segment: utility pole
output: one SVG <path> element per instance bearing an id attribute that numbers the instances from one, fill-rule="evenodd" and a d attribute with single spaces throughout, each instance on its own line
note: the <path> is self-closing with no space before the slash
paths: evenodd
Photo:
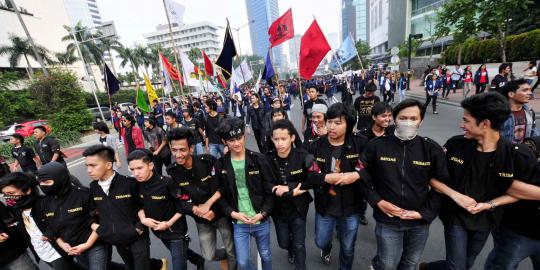
<path id="1" fill-rule="evenodd" d="M 42 57 L 41 56 L 37 51 L 36 47 L 30 34 L 14 1 L 15 0 L 8 0 L 11 4 L 16 13 L 19 20 L 31 45 L 34 55 L 41 66 L 42 69 L 45 76 L 48 78 L 49 74 Z"/>

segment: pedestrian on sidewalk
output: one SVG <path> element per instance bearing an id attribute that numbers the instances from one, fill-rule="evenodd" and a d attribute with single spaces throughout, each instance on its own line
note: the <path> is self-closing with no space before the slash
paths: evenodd
<path id="1" fill-rule="evenodd" d="M 537 73 L 537 78 L 536 82 L 532 87 L 532 89 L 531 89 L 533 93 L 536 88 L 540 83 L 540 61 L 539 61 L 537 66 L 536 68 L 537 70 L 536 75 Z"/>
<path id="2" fill-rule="evenodd" d="M 451 89 L 452 89 L 452 80 L 450 71 L 445 70 L 441 76 L 440 81 L 441 79 L 442 85 L 442 89 L 443 87 L 442 93 L 442 97 L 443 99 L 447 99 Z"/>
<path id="3" fill-rule="evenodd" d="M 464 72 L 463 69 L 461 69 L 459 64 L 458 63 L 452 71 L 451 76 L 451 89 L 452 89 L 454 94 L 456 93 L 456 89 L 459 88 L 459 84 Z"/>
<path id="4" fill-rule="evenodd" d="M 424 107 L 425 107 L 424 111 L 428 106 L 431 101 L 432 102 L 433 114 L 438 114 L 436 107 L 437 98 L 440 90 L 442 87 L 442 83 L 438 78 L 436 74 L 431 75 L 431 80 L 427 80 L 425 88 L 426 94 L 426 101 Z"/>
<path id="5" fill-rule="evenodd" d="M 487 69 L 485 64 L 481 64 L 477 71 L 476 72 L 474 78 L 474 83 L 476 87 L 476 94 L 484 92 L 486 88 L 486 86 L 489 81 L 489 77 Z"/>
<path id="6" fill-rule="evenodd" d="M 524 74 L 524 78 L 527 82 L 528 84 L 532 86 L 533 81 L 537 78 L 537 70 L 535 61 L 530 61 L 527 68 L 523 70 Z"/>
<path id="7" fill-rule="evenodd" d="M 397 85 L 399 97 L 399 102 L 403 101 L 406 97 L 405 96 L 405 92 L 409 84 L 405 75 L 403 72 L 399 72 L 398 75 Z"/>
<path id="8" fill-rule="evenodd" d="M 467 66 L 463 74 L 463 80 L 464 84 L 463 89 L 463 99 L 465 99 L 470 92 L 472 88 L 473 75 L 471 71 L 471 66 Z"/>

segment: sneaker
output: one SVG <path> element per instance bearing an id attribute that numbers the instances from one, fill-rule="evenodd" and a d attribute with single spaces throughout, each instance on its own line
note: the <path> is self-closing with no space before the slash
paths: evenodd
<path id="1" fill-rule="evenodd" d="M 434 111 L 433 114 L 438 114 L 438 112 L 436 111 Z"/>
<path id="2" fill-rule="evenodd" d="M 163 258 L 161 259 L 162 265 L 160 270 L 167 270 L 167 259 L 165 258 Z"/>
<path id="3" fill-rule="evenodd" d="M 360 220 L 359 220 L 361 225 L 368 225 L 368 221 L 365 215 L 366 214 L 364 214 L 360 216 Z"/>
<path id="4" fill-rule="evenodd" d="M 330 264 L 331 256 L 330 251 L 327 252 L 327 253 L 322 250 L 321 251 L 321 259 L 323 264 L 328 265 Z"/>
<path id="5" fill-rule="evenodd" d="M 288 251 L 288 260 L 289 264 L 294 265 L 295 260 L 295 256 L 293 252 L 292 251 Z"/>

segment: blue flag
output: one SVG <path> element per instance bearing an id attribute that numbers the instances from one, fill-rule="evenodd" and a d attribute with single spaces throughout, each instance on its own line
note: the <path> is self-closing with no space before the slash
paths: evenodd
<path id="1" fill-rule="evenodd" d="M 109 95 L 111 96 L 117 92 L 120 88 L 120 83 L 118 79 L 117 79 L 109 68 L 105 62 L 104 67 L 104 77 L 105 85 L 107 88 Z"/>
<path id="2" fill-rule="evenodd" d="M 357 55 L 357 51 L 351 35 L 349 34 L 338 49 L 336 51 L 332 60 L 332 62 L 333 62 L 335 58 L 336 64 L 338 64 L 342 65 L 353 58 Z"/>
<path id="3" fill-rule="evenodd" d="M 275 74 L 270 57 L 270 49 L 267 54 L 265 65 L 263 72 L 263 77 L 266 81 L 268 85 L 273 87 L 274 85 L 272 81 L 272 78 Z"/>

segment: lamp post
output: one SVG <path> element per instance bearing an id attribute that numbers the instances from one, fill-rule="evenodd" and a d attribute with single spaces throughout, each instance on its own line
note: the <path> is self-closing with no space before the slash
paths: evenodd
<path id="1" fill-rule="evenodd" d="M 409 71 L 411 67 L 411 62 L 412 44 L 412 40 L 415 39 L 421 39 L 423 36 L 423 34 L 419 33 L 421 34 L 409 34 L 408 39 L 408 64 L 407 66 Z"/>

